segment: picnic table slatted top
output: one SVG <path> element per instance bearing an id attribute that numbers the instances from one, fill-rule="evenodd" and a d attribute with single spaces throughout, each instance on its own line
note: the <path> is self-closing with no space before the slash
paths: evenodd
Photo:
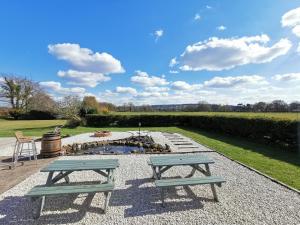
<path id="1" fill-rule="evenodd" d="M 194 155 L 183 155 L 163 156 L 158 156 L 150 157 L 150 164 L 153 166 L 159 166 L 178 165 L 186 165 L 205 164 L 210 164 L 215 162 L 213 160 L 208 158 L 205 156 L 197 154 L 192 154 Z"/>
<path id="2" fill-rule="evenodd" d="M 98 160 L 57 160 L 53 162 L 41 170 L 41 172 L 62 171 L 74 171 L 87 170 L 108 169 L 114 169 L 118 167 L 119 163 L 117 159 L 100 159 Z"/>

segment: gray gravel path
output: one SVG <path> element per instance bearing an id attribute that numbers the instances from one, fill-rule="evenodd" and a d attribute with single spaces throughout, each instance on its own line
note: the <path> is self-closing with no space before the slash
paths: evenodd
<path id="1" fill-rule="evenodd" d="M 21 183 L 4 193 L 0 197 L 0 225 L 15 224 L 21 225 L 40 224 L 206 224 L 251 224 L 255 225 L 266 224 L 278 224 L 283 225 L 300 224 L 300 195 L 279 185 L 223 157 L 216 153 L 200 153 L 212 158 L 217 162 L 211 168 L 213 174 L 224 177 L 227 181 L 221 188 L 217 188 L 220 203 L 212 202 L 212 194 L 209 186 L 196 186 L 188 188 L 170 188 L 167 193 L 166 208 L 160 207 L 159 190 L 154 187 L 153 181 L 149 178 L 152 174 L 147 162 L 149 155 L 129 155 L 107 156 L 103 155 L 62 157 L 59 159 L 81 159 L 116 158 L 120 160 L 120 166 L 116 173 L 116 188 L 110 200 L 107 214 L 101 214 L 104 201 L 103 194 L 96 194 L 92 200 L 84 195 L 53 198 L 46 199 L 46 207 L 42 216 L 37 221 L 31 220 L 31 202 L 22 196 L 35 185 L 46 183 L 46 173 L 36 173 Z M 98 174 L 91 172 L 76 172 L 69 177 L 74 182 L 80 181 L 97 180 Z M 170 170 L 165 176 L 172 176 L 187 175 L 191 170 L 186 167 L 178 167 Z"/>

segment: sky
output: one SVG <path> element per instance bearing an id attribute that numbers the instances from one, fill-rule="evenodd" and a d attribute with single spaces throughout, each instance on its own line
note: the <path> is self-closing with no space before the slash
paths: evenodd
<path id="1" fill-rule="evenodd" d="M 130 102 L 137 105 L 148 104 L 172 104 L 205 102 L 225 104 L 252 103 L 260 101 L 269 102 L 276 99 L 280 99 L 290 102 L 300 100 L 300 1 L 292 0 L 253 0 L 249 1 L 223 0 L 148 1 L 144 0 L 78 1 L 70 0 L 32 1 L 1 0 L 0 5 L 0 73 L 24 76 L 40 83 L 41 87 L 57 100 L 70 94 L 82 97 L 92 95 L 102 102 L 109 102 L 119 105 Z M 4 77 L 0 77 L 1 83 Z"/>

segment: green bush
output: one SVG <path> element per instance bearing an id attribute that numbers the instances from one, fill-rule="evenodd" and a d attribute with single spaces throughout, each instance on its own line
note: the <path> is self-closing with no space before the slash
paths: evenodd
<path id="1" fill-rule="evenodd" d="M 81 125 L 82 123 L 82 119 L 78 116 L 73 116 L 72 118 L 67 121 L 65 127 L 71 128 L 75 128 Z"/>
<path id="2" fill-rule="evenodd" d="M 19 110 L 11 110 L 10 112 L 9 110 L 9 115 L 15 119 L 18 120 L 52 120 L 56 119 L 56 114 L 55 114 L 52 112 L 46 111 L 32 110 L 28 112 L 26 112 Z"/>
<path id="3" fill-rule="evenodd" d="M 246 118 L 236 117 L 216 116 L 170 115 L 93 115 L 86 115 L 86 125 L 94 127 L 114 126 L 129 127 L 133 126 L 137 127 L 140 121 L 143 127 L 160 126 L 183 126 L 221 133 L 229 135 L 243 137 L 254 140 L 258 142 L 263 142 L 271 144 L 275 144 L 283 148 L 294 149 L 299 149 L 299 143 L 300 141 L 298 135 L 300 135 L 299 131 L 300 127 L 299 121 L 281 120 L 262 118 Z"/>

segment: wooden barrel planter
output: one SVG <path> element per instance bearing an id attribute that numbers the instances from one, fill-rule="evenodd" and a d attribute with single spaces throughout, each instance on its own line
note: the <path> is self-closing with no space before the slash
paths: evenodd
<path id="1" fill-rule="evenodd" d="M 41 145 L 41 156 L 44 158 L 56 157 L 56 156 L 60 155 L 61 151 L 61 137 L 59 134 L 53 133 L 47 133 L 43 135 Z"/>

